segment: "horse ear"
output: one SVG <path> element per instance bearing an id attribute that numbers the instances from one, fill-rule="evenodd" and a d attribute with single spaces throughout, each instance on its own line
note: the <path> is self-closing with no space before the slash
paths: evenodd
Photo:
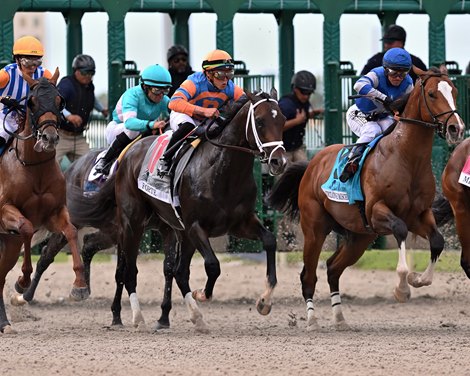
<path id="1" fill-rule="evenodd" d="M 56 86 L 58 77 L 59 77 L 59 69 L 57 66 L 53 75 L 49 81 L 52 83 Z"/>
<path id="2" fill-rule="evenodd" d="M 278 94 L 277 90 L 273 87 L 272 86 L 270 93 L 271 98 L 274 98 L 272 99 L 277 100 L 278 98 Z"/>
<path id="3" fill-rule="evenodd" d="M 24 80 L 27 82 L 30 88 L 34 86 L 34 85 L 38 83 L 38 81 L 34 79 L 26 73 L 24 71 L 23 76 Z"/>
<path id="4" fill-rule="evenodd" d="M 414 73 L 419 76 L 424 75 L 426 72 L 417 67 L 413 65 L 412 68 Z"/>

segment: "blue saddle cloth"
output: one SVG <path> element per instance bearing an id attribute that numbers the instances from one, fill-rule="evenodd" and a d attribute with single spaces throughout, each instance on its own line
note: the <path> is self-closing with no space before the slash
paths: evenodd
<path id="1" fill-rule="evenodd" d="M 344 183 L 339 180 L 339 178 L 347 162 L 347 157 L 352 147 L 348 146 L 343 147 L 338 153 L 332 170 L 328 179 L 321 187 L 322 189 L 330 200 L 340 202 L 346 202 L 352 205 L 359 201 L 364 201 L 364 198 L 360 182 L 361 171 L 365 160 L 368 154 L 376 145 L 383 135 L 380 135 L 369 143 L 361 158 L 357 172 L 353 176 L 353 177 Z"/>

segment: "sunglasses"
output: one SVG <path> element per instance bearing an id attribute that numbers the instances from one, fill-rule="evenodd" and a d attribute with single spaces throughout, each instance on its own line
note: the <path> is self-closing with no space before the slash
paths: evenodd
<path id="1" fill-rule="evenodd" d="M 174 58 L 173 61 L 172 59 L 173 63 L 179 63 L 181 62 L 185 63 L 187 62 L 187 58 L 185 57 L 176 57 L 178 58 Z"/>
<path id="2" fill-rule="evenodd" d="M 95 71 L 79 70 L 79 71 L 82 76 L 86 76 L 91 77 L 95 75 Z"/>
<path id="3" fill-rule="evenodd" d="M 234 75 L 234 70 L 221 71 L 215 70 L 216 71 L 212 71 L 213 75 L 216 79 L 222 80 L 226 79 L 230 80 L 233 79 Z"/>
<path id="4" fill-rule="evenodd" d="M 393 78 L 401 78 L 401 79 L 405 78 L 409 71 L 410 70 L 394 70 L 389 68 L 385 68 L 385 72 L 387 76 L 389 76 Z"/>
<path id="5" fill-rule="evenodd" d="M 42 65 L 42 58 L 31 58 L 23 57 L 19 59 L 19 60 L 22 66 L 29 68 L 35 66 L 37 67 Z"/>
<path id="6" fill-rule="evenodd" d="M 167 95 L 169 92 L 170 91 L 170 87 L 163 88 L 155 87 L 148 86 L 151 93 L 155 95 L 160 95 L 162 94 Z"/>
<path id="7" fill-rule="evenodd" d="M 298 89 L 302 95 L 311 95 L 313 92 L 314 91 L 302 89 L 298 88 Z"/>

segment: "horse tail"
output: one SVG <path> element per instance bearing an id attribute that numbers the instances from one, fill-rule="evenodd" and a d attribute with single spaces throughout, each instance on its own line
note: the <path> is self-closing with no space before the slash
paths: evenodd
<path id="1" fill-rule="evenodd" d="M 441 226 L 453 219 L 454 215 L 450 204 L 448 200 L 443 196 L 439 195 L 434 201 L 432 205 L 432 210 L 437 226 Z"/>
<path id="2" fill-rule="evenodd" d="M 308 166 L 308 161 L 301 161 L 290 165 L 275 184 L 266 199 L 266 201 L 270 206 L 283 212 L 289 216 L 292 220 L 298 220 L 299 216 L 298 195 L 298 191 L 301 180 Z"/>
<path id="3" fill-rule="evenodd" d="M 84 227 L 88 226 L 100 228 L 114 222 L 116 209 L 115 188 L 115 175 L 113 175 L 100 187 L 99 191 L 89 196 L 85 196 L 82 189 L 73 185 L 67 185 L 67 207 L 69 211 L 72 223 L 76 226 Z"/>

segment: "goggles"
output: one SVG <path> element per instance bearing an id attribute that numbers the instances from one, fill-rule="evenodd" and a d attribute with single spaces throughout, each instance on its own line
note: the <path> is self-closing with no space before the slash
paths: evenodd
<path id="1" fill-rule="evenodd" d="M 42 58 L 38 57 L 39 58 L 33 57 L 20 57 L 19 60 L 20 64 L 25 67 L 28 68 L 35 66 L 37 67 L 42 65 Z"/>
<path id="2" fill-rule="evenodd" d="M 311 95 L 313 92 L 314 91 L 303 89 L 298 88 L 298 89 L 302 95 Z"/>
<path id="3" fill-rule="evenodd" d="M 82 76 L 86 76 L 91 77 L 95 75 L 95 71 L 83 70 L 79 70 L 79 71 Z"/>
<path id="4" fill-rule="evenodd" d="M 148 86 L 150 92 L 155 95 L 160 95 L 162 94 L 167 95 L 170 91 L 170 87 L 160 88 L 162 87 L 156 87 Z"/>
<path id="5" fill-rule="evenodd" d="M 234 70 L 213 70 L 212 73 L 214 78 L 221 80 L 227 79 L 230 80 L 234 78 Z"/>
<path id="6" fill-rule="evenodd" d="M 401 79 L 405 78 L 408 73 L 411 70 L 396 70 L 389 68 L 384 68 L 385 70 L 386 75 L 391 77 L 394 78 L 401 78 Z"/>

